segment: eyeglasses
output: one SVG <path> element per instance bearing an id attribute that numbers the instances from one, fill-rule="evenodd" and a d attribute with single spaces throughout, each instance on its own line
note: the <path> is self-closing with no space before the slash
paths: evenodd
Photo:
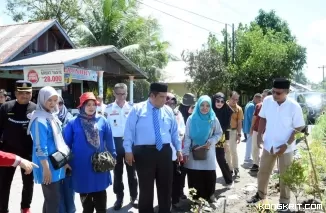
<path id="1" fill-rule="evenodd" d="M 218 103 L 224 104 L 226 102 L 223 100 L 216 99 L 215 102 Z"/>

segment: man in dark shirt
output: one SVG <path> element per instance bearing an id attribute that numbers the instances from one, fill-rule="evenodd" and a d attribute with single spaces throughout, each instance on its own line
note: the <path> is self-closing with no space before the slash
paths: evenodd
<path id="1" fill-rule="evenodd" d="M 3 104 L 0 109 L 0 135 L 3 135 L 2 151 L 9 152 L 20 156 L 30 161 L 32 160 L 32 149 L 33 143 L 31 137 L 27 135 L 27 129 L 31 113 L 36 109 L 36 105 L 30 101 L 32 97 L 32 82 L 20 80 L 16 82 L 16 90 L 15 92 L 16 100 L 9 101 Z M 15 171 L 15 167 L 8 167 L 6 168 L 0 168 L 0 213 L 5 213 L 9 212 L 8 205 L 11 185 Z M 21 170 L 23 185 L 21 207 L 21 213 L 31 213 L 30 209 L 30 205 L 32 201 L 33 191 L 33 174 L 26 175 L 24 171 Z"/>
<path id="2" fill-rule="evenodd" d="M 260 112 L 262 105 L 262 101 L 255 106 L 255 110 L 253 115 L 251 127 L 250 132 L 251 137 L 252 135 L 252 151 L 253 165 L 250 169 L 250 171 L 254 172 L 259 170 L 260 152 L 260 150 L 257 144 L 257 139 L 260 116 L 259 118 L 259 112 Z M 272 94 L 271 90 L 267 89 L 265 89 L 262 94 L 262 95 L 263 100 L 266 96 L 272 95 Z"/>

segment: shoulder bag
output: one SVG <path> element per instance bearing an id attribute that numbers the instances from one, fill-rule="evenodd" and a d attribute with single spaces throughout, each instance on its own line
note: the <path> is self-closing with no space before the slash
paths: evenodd
<path id="1" fill-rule="evenodd" d="M 191 141 L 191 150 L 193 157 L 194 160 L 205 160 L 207 159 L 207 155 L 208 149 L 205 148 L 205 147 L 197 145 L 193 145 L 193 141 Z M 214 129 L 214 127 L 212 124 L 210 135 L 209 133 L 209 137 L 211 137 L 213 133 Z"/>

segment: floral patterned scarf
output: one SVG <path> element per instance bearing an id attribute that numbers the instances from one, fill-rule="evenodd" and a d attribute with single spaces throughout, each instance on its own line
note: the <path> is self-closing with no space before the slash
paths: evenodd
<path id="1" fill-rule="evenodd" d="M 87 142 L 97 149 L 100 147 L 100 140 L 99 131 L 97 125 L 95 115 L 96 117 L 96 112 L 92 115 L 90 116 L 86 114 L 85 109 L 85 105 L 80 108 L 80 114 L 78 115 L 80 118 L 82 127 L 86 136 Z"/>

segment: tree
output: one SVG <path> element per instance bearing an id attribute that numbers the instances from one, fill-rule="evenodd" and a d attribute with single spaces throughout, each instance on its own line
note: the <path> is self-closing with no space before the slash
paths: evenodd
<path id="1" fill-rule="evenodd" d="M 137 44 L 144 35 L 143 31 L 147 24 L 148 19 L 145 18 L 138 15 L 138 6 L 137 1 L 133 0 L 99 0 L 101 1 L 84 0 L 86 9 L 84 12 L 84 21 L 78 27 L 78 31 L 81 36 L 77 42 L 81 46 L 115 45 L 118 49 L 133 44 Z"/>
<path id="2" fill-rule="evenodd" d="M 284 42 L 284 40 L 287 35 L 282 32 L 275 33 L 274 31 L 269 29 L 265 35 L 263 31 L 258 25 L 256 27 L 249 30 L 237 30 L 237 44 L 235 48 L 236 56 L 235 64 L 228 67 L 233 74 L 232 86 L 238 90 L 247 91 L 248 94 L 252 94 L 256 92 L 272 86 L 272 82 L 274 78 L 279 77 L 291 78 L 295 71 L 303 67 L 298 67 L 298 64 L 294 59 L 300 46 L 293 42 Z"/>
<path id="3" fill-rule="evenodd" d="M 285 36 L 283 38 L 285 43 L 292 42 L 296 44 L 289 55 L 289 63 L 292 63 L 294 67 L 294 73 L 289 77 L 296 81 L 298 80 L 298 75 L 300 72 L 300 78 L 304 79 L 301 83 L 306 81 L 306 78 L 304 74 L 301 70 L 306 62 L 306 49 L 296 43 L 296 38 L 292 35 L 291 31 L 287 22 L 283 20 L 278 16 L 276 14 L 274 10 L 267 12 L 261 9 L 258 15 L 255 19 L 255 21 L 251 23 L 251 30 L 254 30 L 257 24 L 263 31 L 263 33 L 265 36 L 268 32 L 271 33 L 271 29 L 274 34 L 281 33 Z"/>
<path id="4" fill-rule="evenodd" d="M 73 35 L 74 31 L 78 25 L 78 22 L 82 21 L 82 8 L 79 0 L 63 0 L 59 1 L 47 0 L 7 0 L 6 6 L 8 15 L 10 15 L 14 21 L 18 22 L 21 21 L 36 21 L 53 19 L 57 19 L 66 31 L 69 36 Z"/>
<path id="5" fill-rule="evenodd" d="M 220 52 L 213 48 L 210 48 L 203 46 L 203 48 L 194 52 L 184 51 L 182 55 L 183 60 L 187 63 L 187 67 L 185 69 L 185 74 L 191 77 L 192 81 L 187 84 L 190 90 L 198 96 L 202 94 L 214 94 L 219 91 L 228 86 L 229 79 L 229 75 L 224 64 L 223 60 L 223 56 Z"/>
<path id="6" fill-rule="evenodd" d="M 265 10 L 260 9 L 258 15 L 255 19 L 255 21 L 251 23 L 251 29 L 255 30 L 254 29 L 256 24 L 257 25 L 263 30 L 263 35 L 267 34 L 269 30 L 274 30 L 275 33 L 285 33 L 285 38 L 284 36 L 285 41 L 292 41 L 296 38 L 295 37 L 291 35 L 291 31 L 287 22 L 283 20 L 279 17 L 277 16 L 275 11 L 273 9 L 269 12 L 263 11 Z"/>

